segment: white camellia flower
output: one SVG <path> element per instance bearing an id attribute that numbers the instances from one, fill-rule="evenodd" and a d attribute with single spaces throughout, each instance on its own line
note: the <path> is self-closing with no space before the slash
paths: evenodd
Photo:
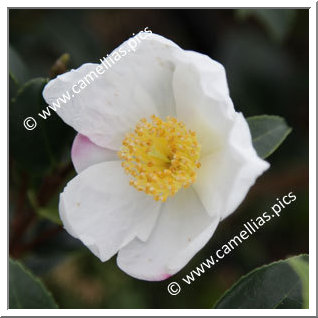
<path id="1" fill-rule="evenodd" d="M 184 267 L 191 259 L 211 238 L 219 222 L 233 212 L 242 201 L 258 176 L 268 168 L 269 164 L 258 157 L 253 147 L 248 125 L 242 114 L 235 112 L 229 93 L 224 67 L 207 56 L 196 52 L 184 50 L 171 41 L 159 35 L 149 34 L 140 42 L 137 49 L 123 57 L 68 102 L 57 110 L 59 117 L 78 132 L 73 144 L 71 156 L 78 175 L 70 181 L 60 196 L 59 212 L 65 228 L 72 236 L 79 239 L 102 261 L 107 261 L 118 252 L 117 265 L 130 276 L 145 280 L 161 280 L 166 279 Z M 97 64 L 84 64 L 79 68 L 59 76 L 47 84 L 43 92 L 44 99 L 50 105 L 88 74 L 96 73 Z M 124 42 L 116 51 L 128 52 L 128 42 Z"/>

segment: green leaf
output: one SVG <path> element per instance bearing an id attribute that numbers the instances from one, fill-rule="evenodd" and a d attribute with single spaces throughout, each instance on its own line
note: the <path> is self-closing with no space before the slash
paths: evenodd
<path id="1" fill-rule="evenodd" d="M 20 263 L 11 259 L 9 261 L 9 309 L 57 309 L 58 307 L 50 293 L 39 279 L 32 274 Z"/>
<path id="2" fill-rule="evenodd" d="M 12 75 L 12 74 L 9 73 L 9 99 L 11 102 L 16 95 L 18 91 L 19 87 L 18 81 L 17 83 L 16 81 Z"/>
<path id="3" fill-rule="evenodd" d="M 27 130 L 23 124 L 25 118 L 32 116 L 37 120 L 36 116 L 35 116 L 40 108 L 45 106 L 41 94 L 44 86 L 48 81 L 39 77 L 28 82 L 20 88 L 16 98 L 14 100 L 10 105 L 9 114 L 9 130 L 10 152 L 18 164 L 18 165 L 32 173 L 42 173 L 49 169 L 52 163 L 53 159 L 49 150 L 43 125 L 39 125 L 33 130 Z"/>
<path id="4" fill-rule="evenodd" d="M 290 264 L 295 271 L 299 276 L 301 280 L 302 284 L 303 292 L 303 304 L 304 302 L 303 308 L 309 308 L 309 274 L 308 276 L 309 271 L 309 267 L 308 260 L 303 260 L 305 259 L 298 257 L 297 259 L 296 257 L 290 259 Z"/>
<path id="5" fill-rule="evenodd" d="M 263 309 L 286 308 L 284 309 L 308 308 L 308 279 L 309 274 L 308 269 L 308 255 L 300 255 L 266 265 L 256 269 L 244 276 L 228 290 L 224 294 L 214 307 L 220 309 L 237 309 L 241 308 L 248 309 Z"/>
<path id="6" fill-rule="evenodd" d="M 297 14 L 294 9 L 279 9 L 281 10 L 273 9 L 241 9 L 237 10 L 237 14 L 240 18 L 245 19 L 251 15 L 264 25 L 273 39 L 282 42 L 290 32 L 294 24 Z"/>
<path id="7" fill-rule="evenodd" d="M 36 78 L 27 82 L 20 88 L 16 97 L 10 102 L 9 119 L 10 123 L 9 128 L 10 153 L 19 166 L 34 175 L 42 175 L 48 172 L 55 166 L 59 164 L 66 149 L 71 143 L 71 138 L 74 134 L 73 130 L 69 127 L 52 111 L 52 115 L 45 120 L 39 117 L 38 113 L 42 112 L 47 106 L 42 96 L 42 91 L 48 80 L 43 78 Z M 24 126 L 24 120 L 28 117 L 32 117 L 36 120 L 37 126 L 32 130 L 27 130 Z"/>
<path id="8" fill-rule="evenodd" d="M 265 115 L 249 117 L 248 116 L 247 121 L 251 132 L 253 145 L 256 151 L 261 158 L 265 158 L 272 154 L 282 143 L 292 130 L 286 123 L 285 119 L 281 117 L 277 116 Z"/>
<path id="9" fill-rule="evenodd" d="M 12 46 L 9 46 L 9 72 L 10 76 L 18 86 L 24 83 L 29 77 L 29 72 L 26 65 L 25 64 L 19 55 Z"/>
<path id="10" fill-rule="evenodd" d="M 19 55 L 11 45 L 9 47 L 9 95 L 10 101 L 15 97 L 21 85 L 28 79 L 29 75 L 29 73 L 27 67 Z"/>

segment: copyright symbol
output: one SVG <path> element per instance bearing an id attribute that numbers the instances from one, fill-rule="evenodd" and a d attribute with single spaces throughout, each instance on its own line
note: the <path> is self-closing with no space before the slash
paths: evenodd
<path id="1" fill-rule="evenodd" d="M 36 128 L 37 124 L 36 120 L 32 117 L 29 117 L 25 118 L 25 119 L 23 123 L 24 127 L 28 130 L 32 130 Z"/>
<path id="2" fill-rule="evenodd" d="M 181 289 L 180 285 L 176 282 L 171 282 L 167 287 L 168 292 L 172 295 L 174 296 L 180 293 Z"/>

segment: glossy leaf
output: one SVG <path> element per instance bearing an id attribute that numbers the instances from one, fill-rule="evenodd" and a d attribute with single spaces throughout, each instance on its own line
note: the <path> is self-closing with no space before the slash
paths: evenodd
<path id="1" fill-rule="evenodd" d="M 39 279 L 29 272 L 21 263 L 9 259 L 9 309 L 54 309 L 58 308 L 58 307 L 50 293 Z"/>
<path id="2" fill-rule="evenodd" d="M 291 129 L 286 123 L 285 119 L 278 116 L 262 115 L 260 116 L 255 116 L 247 118 L 252 137 L 253 145 L 256 151 L 260 157 L 265 158 L 272 154 L 282 143 L 291 131 Z"/>
<path id="3" fill-rule="evenodd" d="M 302 284 L 303 298 L 303 308 L 309 308 L 309 277 L 308 273 L 309 271 L 309 267 L 308 260 L 298 257 L 299 258 L 295 257 L 290 259 L 290 264 L 299 276 L 301 280 Z"/>
<path id="4" fill-rule="evenodd" d="M 216 304 L 214 308 L 231 309 L 263 309 L 286 308 L 284 309 L 308 308 L 308 263 L 308 255 L 300 255 L 266 265 L 256 269 L 244 276 L 227 291 Z"/>

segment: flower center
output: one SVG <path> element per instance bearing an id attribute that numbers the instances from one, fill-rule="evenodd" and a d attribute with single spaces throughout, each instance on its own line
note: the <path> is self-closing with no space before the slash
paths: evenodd
<path id="1" fill-rule="evenodd" d="M 195 132 L 186 129 L 183 123 L 172 117 L 167 117 L 165 122 L 153 114 L 150 122 L 143 118 L 138 122 L 133 133 L 128 133 L 123 141 L 123 145 L 118 154 L 123 161 L 122 166 L 127 174 L 131 175 L 130 184 L 138 190 L 153 196 L 155 200 L 166 201 L 168 196 L 173 196 L 179 189 L 188 187 L 195 181 L 197 168 L 199 168 L 200 145 L 198 144 Z"/>

